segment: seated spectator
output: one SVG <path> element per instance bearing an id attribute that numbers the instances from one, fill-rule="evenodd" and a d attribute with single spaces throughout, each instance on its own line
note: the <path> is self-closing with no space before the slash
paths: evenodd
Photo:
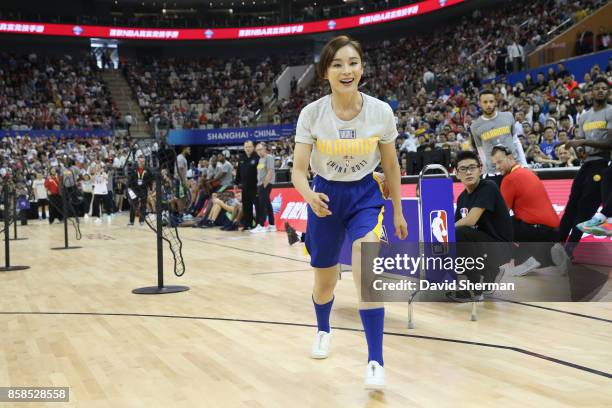
<path id="1" fill-rule="evenodd" d="M 580 160 L 577 157 L 575 152 L 573 148 L 567 148 L 565 144 L 559 144 L 556 148 L 556 152 L 558 159 L 559 157 L 558 163 L 555 167 L 579 167 L 581 164 Z"/>
<path id="2" fill-rule="evenodd" d="M 568 132 L 564 130 L 560 130 L 558 133 L 557 138 L 558 143 L 557 144 L 555 147 L 555 149 L 560 145 L 566 144 L 569 140 Z"/>
<path id="3" fill-rule="evenodd" d="M 530 146 L 526 152 L 525 152 L 528 164 L 533 168 L 547 168 L 554 167 L 557 163 L 557 161 L 550 158 L 542 152 L 539 145 L 534 145 Z"/>
<path id="4" fill-rule="evenodd" d="M 228 191 L 218 194 L 216 193 L 212 196 L 209 207 L 205 212 L 205 214 L 202 220 L 195 225 L 204 228 L 211 228 L 217 226 L 223 227 L 223 230 L 230 231 L 234 231 L 238 229 L 240 220 L 242 216 L 242 205 L 238 198 L 234 196 L 233 192 Z"/>
<path id="5" fill-rule="evenodd" d="M 493 282 L 500 272 L 500 267 L 511 259 L 511 243 L 513 239 L 512 221 L 504 200 L 495 182 L 481 179 L 482 167 L 479 156 L 471 151 L 463 151 L 458 154 L 456 164 L 457 176 L 466 189 L 458 197 L 455 215 L 456 243 L 473 243 L 468 250 L 466 246 L 458 246 L 458 255 L 476 257 L 488 254 L 483 271 L 479 272 L 475 270 L 466 271 L 465 275 L 473 282 Z M 452 299 L 457 300 L 471 298 L 467 292 L 457 292 Z"/>
<path id="6" fill-rule="evenodd" d="M 545 127 L 544 132 L 543 140 L 539 145 L 542 152 L 550 159 L 555 159 L 554 148 L 557 143 L 554 139 L 555 139 L 555 132 L 554 128 L 550 127 Z"/>
<path id="7" fill-rule="evenodd" d="M 552 265 L 551 252 L 553 245 L 557 245 L 555 250 L 560 254 L 565 252 L 559 243 L 559 225 L 560 221 L 541 180 L 530 170 L 521 167 L 509 151 L 501 145 L 492 148 L 492 160 L 499 172 L 503 175 L 500 190 L 507 207 L 514 212 L 512 220 L 514 242 L 518 243 L 518 248 L 514 253 L 517 266 L 508 268 L 507 271 L 516 276 L 522 276 L 541 266 Z M 563 267 L 567 269 L 567 262 Z M 544 245 L 540 243 L 549 243 Z"/>

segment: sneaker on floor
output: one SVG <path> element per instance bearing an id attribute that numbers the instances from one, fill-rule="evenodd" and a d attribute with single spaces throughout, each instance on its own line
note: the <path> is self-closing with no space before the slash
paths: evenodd
<path id="1" fill-rule="evenodd" d="M 100 225 L 102 222 L 102 220 L 98 217 L 97 217 L 94 222 L 96 225 Z"/>
<path id="2" fill-rule="evenodd" d="M 383 390 L 385 387 L 385 378 L 384 367 L 380 365 L 377 361 L 370 361 L 367 366 L 364 383 L 365 389 L 372 390 Z"/>
<path id="3" fill-rule="evenodd" d="M 599 213 L 594 215 L 591 219 L 578 224 L 576 226 L 579 230 L 585 233 L 592 233 L 592 229 L 599 226 L 607 221 L 607 218 L 601 214 L 600 215 Z"/>
<path id="4" fill-rule="evenodd" d="M 318 331 L 315 338 L 311 351 L 311 358 L 316 359 L 324 359 L 329 356 L 329 352 L 331 340 L 331 334 L 327 332 L 323 331 Z"/>
<path id="5" fill-rule="evenodd" d="M 276 232 L 277 230 L 275 225 L 269 225 L 266 230 L 266 231 L 271 232 Z"/>
<path id="6" fill-rule="evenodd" d="M 143 227 L 145 223 L 143 222 L 141 222 L 139 223 L 140 227 Z"/>
<path id="7" fill-rule="evenodd" d="M 134 223 L 132 222 L 130 222 L 126 225 L 129 227 L 133 227 L 134 225 Z"/>
<path id="8" fill-rule="evenodd" d="M 260 225 L 258 225 L 250 230 L 248 231 L 251 233 L 258 233 L 265 232 L 266 230 L 266 228 Z"/>
<path id="9" fill-rule="evenodd" d="M 555 243 L 551 249 L 551 256 L 553 263 L 557 266 L 559 271 L 561 275 L 567 275 L 568 271 L 571 261 L 563 245 L 559 243 Z"/>
<path id="10" fill-rule="evenodd" d="M 513 276 L 524 276 L 526 275 L 535 269 L 539 268 L 541 265 L 535 258 L 529 257 L 526 261 L 519 265 L 512 267 L 506 268 L 505 271 L 506 272 Z"/>
<path id="11" fill-rule="evenodd" d="M 297 231 L 292 227 L 285 220 L 284 226 L 286 231 L 288 242 L 290 246 L 300 241 L 300 239 L 297 234 Z"/>

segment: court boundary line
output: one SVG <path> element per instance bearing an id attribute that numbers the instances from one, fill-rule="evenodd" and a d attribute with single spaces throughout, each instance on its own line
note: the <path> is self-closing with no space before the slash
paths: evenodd
<path id="1" fill-rule="evenodd" d="M 515 301 L 507 300 L 495 297 L 486 297 L 490 299 L 501 301 L 525 306 L 537 308 L 548 311 L 567 314 L 572 316 L 585 318 L 608 323 L 612 323 L 612 320 L 584 314 L 566 311 L 558 309 L 536 305 Z M 283 256 L 252 250 L 234 247 L 232 246 L 220 244 L 203 239 L 186 238 L 183 240 L 198 242 L 203 242 L 207 244 L 213 245 L 245 252 L 263 255 L 305 263 L 309 263 L 307 260 L 300 260 Z"/>
<path id="2" fill-rule="evenodd" d="M 495 297 L 486 297 L 489 299 L 511 303 L 526 306 L 537 308 L 544 310 L 571 315 L 576 317 L 580 317 L 608 323 L 612 323 L 612 320 L 584 314 L 566 311 L 558 309 L 536 305 L 515 301 L 507 300 Z M 300 262 L 308 263 L 308 261 L 303 261 L 295 259 L 277 255 L 239 248 L 234 247 L 227 245 L 219 244 L 212 242 L 204 240 L 195 240 L 199 242 L 204 242 L 209 244 L 216 245 L 227 248 L 241 251 L 254 253 L 287 259 L 294 260 Z"/>
<path id="3" fill-rule="evenodd" d="M 235 250 L 269 256 L 284 259 L 309 264 L 309 261 L 301 259 L 297 259 L 284 256 L 257 251 L 248 249 L 239 248 L 227 245 L 225 245 L 203 239 L 183 239 L 188 240 L 199 242 L 203 242 L 210 245 L 214 245 Z"/>
<path id="4" fill-rule="evenodd" d="M 153 314 L 123 313 L 83 312 L 12 312 L 0 311 L 0 315 L 37 315 L 42 316 L 53 315 L 76 316 L 101 316 L 124 317 L 142 317 L 165 318 L 198 320 L 248 323 L 277 325 L 284 326 L 302 327 L 317 328 L 315 324 L 285 322 L 214 317 Z M 612 373 L 602 371 L 545 355 L 517 347 L 488 343 L 470 341 L 457 339 L 392 332 L 384 332 L 385 335 L 438 341 L 491 348 L 513 351 L 522 354 L 586 372 L 606 378 L 612 379 Z M 343 331 L 360 332 L 364 330 L 355 328 L 332 326 L 332 329 Z"/>

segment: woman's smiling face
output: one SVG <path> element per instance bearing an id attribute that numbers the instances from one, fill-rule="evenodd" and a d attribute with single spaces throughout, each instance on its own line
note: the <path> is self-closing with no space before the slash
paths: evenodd
<path id="1" fill-rule="evenodd" d="M 329 82 L 331 87 L 334 92 L 343 93 L 348 93 L 357 91 L 359 82 L 363 74 L 363 64 L 358 52 L 352 45 L 346 45 L 337 51 L 326 72 L 326 78 Z"/>

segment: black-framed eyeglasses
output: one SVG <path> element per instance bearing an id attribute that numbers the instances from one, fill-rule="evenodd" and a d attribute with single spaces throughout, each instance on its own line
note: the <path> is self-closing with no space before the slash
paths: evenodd
<path id="1" fill-rule="evenodd" d="M 473 173 L 478 169 L 480 168 L 480 165 L 472 165 L 468 166 L 461 166 L 457 168 L 457 170 L 458 174 L 462 174 Z"/>

